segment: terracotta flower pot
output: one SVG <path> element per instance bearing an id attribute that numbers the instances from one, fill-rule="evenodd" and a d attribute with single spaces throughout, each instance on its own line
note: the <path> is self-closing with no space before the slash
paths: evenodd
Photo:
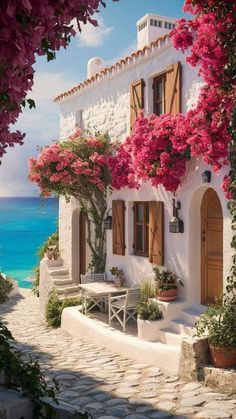
<path id="1" fill-rule="evenodd" d="M 211 361 L 214 366 L 218 368 L 236 367 L 236 347 L 227 352 L 223 347 L 218 347 L 210 346 Z"/>
<path id="2" fill-rule="evenodd" d="M 157 295 L 158 300 L 166 302 L 173 301 L 175 301 L 177 297 L 177 291 L 178 293 L 177 287 L 176 289 L 172 289 L 159 291 L 158 297 Z"/>

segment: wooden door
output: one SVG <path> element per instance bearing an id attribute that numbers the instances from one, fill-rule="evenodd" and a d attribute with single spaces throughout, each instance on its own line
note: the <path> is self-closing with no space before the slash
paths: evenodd
<path id="1" fill-rule="evenodd" d="M 201 294 L 202 304 L 206 305 L 210 303 L 214 303 L 217 296 L 219 296 L 223 289 L 223 218 L 221 204 L 217 194 L 213 189 L 209 188 L 205 193 L 202 200 L 201 211 Z"/>
<path id="2" fill-rule="evenodd" d="M 86 219 L 84 214 L 82 213 L 84 212 L 80 212 L 79 221 L 79 273 L 84 275 L 86 272 Z"/>

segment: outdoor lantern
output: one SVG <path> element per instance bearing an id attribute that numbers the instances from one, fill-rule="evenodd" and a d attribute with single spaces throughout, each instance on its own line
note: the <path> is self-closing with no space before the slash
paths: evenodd
<path id="1" fill-rule="evenodd" d="M 210 183 L 211 181 L 211 172 L 207 170 L 202 173 L 202 177 L 203 183 Z"/>
<path id="2" fill-rule="evenodd" d="M 112 216 L 107 214 L 107 216 L 104 221 L 104 227 L 107 231 L 107 229 L 112 229 Z"/>
<path id="3" fill-rule="evenodd" d="M 173 199 L 173 217 L 169 223 L 169 231 L 172 233 L 183 233 L 184 231 L 184 222 L 178 218 L 178 212 L 181 207 L 181 203 L 178 201 L 176 206 L 175 204 L 175 199 Z"/>

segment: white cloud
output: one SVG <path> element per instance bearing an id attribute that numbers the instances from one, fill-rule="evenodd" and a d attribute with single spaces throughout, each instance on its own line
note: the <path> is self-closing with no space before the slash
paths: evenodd
<path id="1" fill-rule="evenodd" d="M 12 130 L 18 129 L 26 133 L 25 143 L 21 146 L 17 145 L 13 148 L 8 148 L 7 153 L 3 158 L 0 168 L 0 196 L 29 196 L 37 194 L 37 189 L 35 185 L 28 182 L 27 178 L 28 172 L 28 160 L 31 156 L 36 157 L 38 154 L 38 148 L 47 144 L 59 137 L 59 111 L 57 105 L 51 100 L 59 93 L 68 90 L 71 86 L 76 84 L 76 81 L 68 80 L 64 74 L 60 73 L 54 74 L 47 72 L 39 72 L 35 76 L 35 83 L 33 89 L 28 96 L 36 101 L 36 109 L 25 109 L 21 115 L 16 126 L 12 126 Z"/>
<path id="2" fill-rule="evenodd" d="M 113 31 L 113 27 L 109 27 L 105 24 L 104 20 L 100 17 L 96 17 L 97 23 L 98 21 L 98 25 L 97 27 L 88 22 L 89 23 L 83 24 L 81 24 L 81 32 L 77 32 L 79 43 L 78 43 L 81 48 L 81 46 L 92 47 L 97 47 L 102 45 L 106 37 L 108 37 L 111 32 Z M 76 25 L 74 22 L 73 23 Z"/>

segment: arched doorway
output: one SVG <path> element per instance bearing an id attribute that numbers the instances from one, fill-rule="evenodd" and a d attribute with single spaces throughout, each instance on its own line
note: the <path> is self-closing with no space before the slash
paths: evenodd
<path id="1" fill-rule="evenodd" d="M 86 220 L 85 216 L 83 212 L 80 212 L 79 219 L 79 274 L 85 274 L 86 270 Z"/>
<path id="2" fill-rule="evenodd" d="M 201 300 L 202 304 L 206 305 L 210 303 L 214 303 L 217 296 L 219 296 L 223 289 L 223 217 L 221 204 L 218 195 L 213 189 L 209 188 L 206 191 L 203 197 L 201 207 Z"/>

